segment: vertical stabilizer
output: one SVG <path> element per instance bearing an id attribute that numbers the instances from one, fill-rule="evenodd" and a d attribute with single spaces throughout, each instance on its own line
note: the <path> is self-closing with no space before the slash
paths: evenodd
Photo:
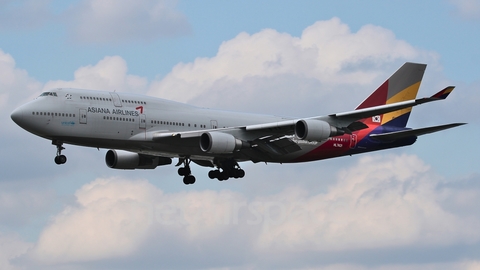
<path id="1" fill-rule="evenodd" d="M 426 68 L 426 64 L 411 63 L 407 62 L 399 69 L 376 90 L 357 107 L 356 110 L 376 106 L 390 104 L 415 99 Z M 396 111 L 373 117 L 364 121 L 368 125 L 386 125 L 400 127 L 405 127 L 408 121 L 412 108 L 412 107 Z"/>

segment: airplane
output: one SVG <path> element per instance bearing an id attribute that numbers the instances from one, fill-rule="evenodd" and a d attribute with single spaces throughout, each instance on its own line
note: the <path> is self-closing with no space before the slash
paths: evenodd
<path id="1" fill-rule="evenodd" d="M 213 169 L 208 172 L 209 178 L 222 181 L 231 178 L 243 178 L 246 172 L 239 166 L 239 162 L 292 163 L 313 161 L 411 145 L 419 136 L 459 126 L 466 123 L 454 123 L 414 129 L 406 127 L 413 106 L 446 99 L 455 86 L 449 86 L 430 97 L 415 99 L 427 65 L 407 62 L 352 111 L 304 118 L 294 118 L 234 112 L 203 108 L 168 100 L 136 94 L 67 88 L 59 88 L 44 92 L 34 100 L 15 109 L 11 115 L 13 121 L 27 131 L 51 141 L 58 149 L 54 160 L 56 164 L 63 164 L 68 160 L 62 153 L 65 144 L 107 149 L 105 160 L 107 166 L 116 169 L 153 169 L 159 166 L 172 164 L 172 158 L 178 158 L 178 174 L 183 177 L 184 185 L 193 184 L 196 180 L 191 171 L 190 162 Z"/>

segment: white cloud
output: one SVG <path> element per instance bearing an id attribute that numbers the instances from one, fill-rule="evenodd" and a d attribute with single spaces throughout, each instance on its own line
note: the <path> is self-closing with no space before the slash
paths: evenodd
<path id="1" fill-rule="evenodd" d="M 73 40 L 77 42 L 98 44 L 99 43 L 111 43 L 145 41 L 150 41 L 162 37 L 168 37 L 184 35 L 190 32 L 190 26 L 185 16 L 180 12 L 175 9 L 177 0 L 147 0 L 143 1 L 127 0 L 119 2 L 112 0 L 102 1 L 84 0 L 63 15 L 69 26 L 68 30 Z"/>
<path id="2" fill-rule="evenodd" d="M 34 245 L 31 243 L 29 243 L 22 240 L 16 235 L 12 234 L 7 235 L 0 233 L 0 269 L 4 270 L 8 270 L 21 269 L 16 267 L 12 262 L 14 260 L 23 255 L 27 253 L 27 251 Z"/>
<path id="3" fill-rule="evenodd" d="M 32 95 L 38 92 L 41 87 L 41 83 L 32 78 L 28 75 L 27 71 L 17 68 L 14 58 L 9 54 L 0 49 L 0 74 L 3 74 L 0 77 L 0 110 L 4 112 L 2 115 L 10 115 L 8 112 L 17 106 L 22 102 L 31 99 Z"/>
<path id="4" fill-rule="evenodd" d="M 282 99 L 284 103 L 296 101 L 299 97 L 317 101 L 327 97 L 333 100 L 339 96 L 354 95 L 351 85 L 355 84 L 357 89 L 370 84 L 381 75 L 386 77 L 385 68 L 393 65 L 392 72 L 406 61 L 423 60 L 434 62 L 436 55 L 415 48 L 406 42 L 397 39 L 391 30 L 367 24 L 354 33 L 338 17 L 325 21 L 320 21 L 306 28 L 300 37 L 296 37 L 270 29 L 266 29 L 254 34 L 241 33 L 234 38 L 223 43 L 214 57 L 208 58 L 197 58 L 194 62 L 177 64 L 164 79 L 152 83 L 149 93 L 156 96 L 181 101 L 199 101 L 207 106 L 218 105 L 235 108 L 236 104 L 253 104 L 249 106 L 258 108 L 272 106 L 280 107 L 285 104 L 272 104 L 272 100 Z M 345 85 L 350 87 L 339 87 Z"/>
<path id="5" fill-rule="evenodd" d="M 467 19 L 480 19 L 480 2 L 477 0 L 450 0 L 449 2 L 454 6 L 455 10 L 456 13 L 461 17 Z"/>
<path id="6" fill-rule="evenodd" d="M 127 64 L 123 58 L 119 56 L 106 56 L 95 65 L 92 65 L 81 67 L 74 72 L 74 80 L 70 81 L 66 81 L 60 80 L 47 82 L 42 89 L 47 90 L 59 87 L 65 87 L 91 89 L 105 90 L 114 91 L 114 90 L 128 92 L 142 92 L 146 89 L 148 82 L 146 78 L 134 75 L 127 74 Z"/>
<path id="7" fill-rule="evenodd" d="M 78 205 L 67 206 L 63 212 L 56 216 L 51 223 L 40 236 L 34 255 L 39 261 L 52 262 L 88 261 L 121 256 L 129 254 L 136 249 L 143 239 L 151 223 L 151 217 L 148 204 L 155 192 L 151 185 L 145 181 L 129 181 L 117 179 L 100 179 L 84 186 L 76 192 Z"/>
<path id="8" fill-rule="evenodd" d="M 84 186 L 76 192 L 77 204 L 68 206 L 52 220 L 51 224 L 43 231 L 32 255 L 37 260 L 44 263 L 62 263 L 88 261 L 132 255 L 144 241 L 148 241 L 149 235 L 153 233 L 156 228 L 161 228 L 161 233 L 165 237 L 173 233 L 179 242 L 183 239 L 190 241 L 207 240 L 211 237 L 223 233 L 228 226 L 222 225 L 229 216 L 230 205 L 229 200 L 238 200 L 239 194 L 226 191 L 217 193 L 212 191 L 182 193 L 169 195 L 164 193 L 146 181 L 142 180 L 136 181 L 114 178 L 108 179 L 98 179 L 91 183 Z"/>
<path id="9" fill-rule="evenodd" d="M 357 165 L 341 172 L 337 183 L 330 187 L 326 194 L 320 194 L 306 198 L 300 193 L 287 191 L 272 197 L 270 201 L 284 201 L 286 216 L 294 216 L 296 211 L 309 221 L 293 218 L 284 223 L 274 226 L 259 238 L 259 246 L 266 251 L 278 249 L 288 251 L 310 249 L 322 251 L 400 247 L 408 245 L 439 246 L 460 242 L 479 241 L 480 235 L 475 228 L 479 224 L 479 218 L 472 220 L 468 217 L 459 217 L 447 211 L 438 203 L 439 197 L 436 188 L 438 181 L 426 165 L 415 156 L 400 155 L 402 156 L 363 156 Z"/>
<path id="10" fill-rule="evenodd" d="M 167 194 L 144 180 L 98 179 L 76 191 L 77 204 L 66 206 L 43 231 L 33 253 L 37 260 L 52 264 L 114 259 L 121 256 L 133 260 L 148 250 L 156 250 L 156 257 L 148 259 L 168 264 L 171 255 L 184 251 L 182 258 L 198 262 L 198 258 L 220 252 L 241 265 L 250 265 L 242 256 L 254 256 L 260 265 L 273 263 L 272 258 L 292 258 L 293 254 L 308 254 L 300 260 L 310 260 L 322 253 L 343 252 L 358 252 L 366 250 L 383 250 L 403 248 L 424 249 L 475 244 L 480 242 L 480 218 L 475 213 L 480 193 L 478 188 L 456 188 L 442 186 L 443 180 L 416 156 L 377 155 L 362 157 L 357 164 L 340 172 L 337 181 L 323 193 L 311 194 L 303 188 L 289 188 L 273 195 L 248 198 L 241 193 L 230 191 L 186 191 Z M 459 195 L 464 199 L 456 204 L 462 211 L 454 211 L 445 205 L 457 200 Z M 221 247 L 226 245 L 234 245 L 236 250 L 245 250 L 237 255 Z M 466 197 L 462 195 L 467 189 L 473 194 Z M 215 266 L 214 258 L 208 266 Z M 194 246 L 203 247 L 198 251 Z"/>
<path id="11" fill-rule="evenodd" d="M 480 269 L 479 261 L 461 261 L 463 262 L 458 262 L 448 263 L 450 262 L 442 263 L 435 263 L 413 264 L 399 264 L 383 265 L 375 267 L 366 267 L 358 265 L 350 264 L 335 264 L 324 267 L 314 268 L 321 270 L 449 270 L 453 269 L 460 270 L 476 270 Z M 312 269 L 310 268 L 304 268 L 307 269 Z"/>

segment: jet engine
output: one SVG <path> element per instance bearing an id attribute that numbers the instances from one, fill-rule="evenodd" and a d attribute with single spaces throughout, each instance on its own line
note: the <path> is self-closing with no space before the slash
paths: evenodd
<path id="1" fill-rule="evenodd" d="M 246 143 L 236 138 L 232 135 L 227 133 L 217 132 L 206 132 L 201 135 L 200 140 L 200 146 L 201 150 L 208 153 L 217 154 L 221 154 L 232 153 L 237 150 L 243 147 Z"/>
<path id="2" fill-rule="evenodd" d="M 154 169 L 158 166 L 172 164 L 172 159 L 167 157 L 163 157 L 144 155 L 125 151 L 117 150 L 108 150 L 105 157 L 106 165 L 111 168 L 118 169 L 127 169 L 131 170 L 136 169 Z"/>
<path id="3" fill-rule="evenodd" d="M 295 135 L 298 139 L 302 140 L 315 141 L 321 141 L 329 138 L 330 137 L 339 136 L 345 134 L 345 131 L 333 126 L 326 122 L 321 120 L 308 119 L 306 120 L 300 120 L 296 122 L 295 127 Z"/>

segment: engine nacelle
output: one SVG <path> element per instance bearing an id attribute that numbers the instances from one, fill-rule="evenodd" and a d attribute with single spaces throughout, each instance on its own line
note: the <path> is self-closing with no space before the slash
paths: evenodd
<path id="1" fill-rule="evenodd" d="M 217 132 L 206 132 L 201 135 L 200 140 L 200 146 L 201 150 L 208 153 L 217 154 L 221 154 L 232 153 L 237 150 L 243 147 L 246 143 L 236 138 L 232 135 L 227 133 Z"/>
<path id="2" fill-rule="evenodd" d="M 127 169 L 131 170 L 136 169 L 154 169 L 158 166 L 171 164 L 173 159 L 166 157 L 161 157 L 144 155 L 125 151 L 117 150 L 108 150 L 105 157 L 106 164 L 108 167 L 116 169 Z"/>
<path id="3" fill-rule="evenodd" d="M 295 127 L 295 135 L 299 140 L 318 141 L 326 140 L 330 137 L 339 136 L 344 134 L 346 132 L 333 126 L 326 122 L 321 120 L 308 119 L 306 120 L 300 120 L 296 122 Z"/>

